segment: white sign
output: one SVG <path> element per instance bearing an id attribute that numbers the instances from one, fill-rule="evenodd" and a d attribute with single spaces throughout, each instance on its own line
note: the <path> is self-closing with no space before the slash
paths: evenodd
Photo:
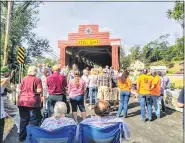
<path id="1" fill-rule="evenodd" d="M 111 45 L 121 45 L 121 42 L 119 41 L 113 41 L 112 40 Z"/>

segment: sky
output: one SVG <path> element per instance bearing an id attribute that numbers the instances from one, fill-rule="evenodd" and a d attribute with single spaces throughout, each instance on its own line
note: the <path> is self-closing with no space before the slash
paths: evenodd
<path id="1" fill-rule="evenodd" d="M 176 21 L 172 19 L 168 19 L 166 13 L 168 9 L 172 9 L 174 5 L 174 2 L 43 2 L 45 3 L 38 8 L 40 12 L 38 16 L 40 19 L 38 23 L 38 26 L 35 30 L 38 36 L 44 38 L 48 39 L 53 50 L 59 55 L 58 40 L 66 40 L 69 32 L 78 32 L 78 25 L 83 24 L 98 24 L 100 29 L 99 31 L 105 31 L 110 32 L 110 38 L 120 38 L 126 54 L 130 53 L 129 52 L 129 48 L 135 45 L 140 45 L 142 46 L 153 40 L 155 40 L 164 34 L 169 34 L 171 35 L 169 39 L 170 44 L 174 43 L 176 38 L 183 36 L 183 30 L 180 25 Z"/>

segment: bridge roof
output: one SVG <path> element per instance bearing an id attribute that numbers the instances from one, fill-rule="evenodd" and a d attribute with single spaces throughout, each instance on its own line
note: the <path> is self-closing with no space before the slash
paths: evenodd
<path id="1" fill-rule="evenodd" d="M 103 32 L 99 31 L 99 25 L 79 25 L 78 30 L 78 32 L 74 33 L 68 33 L 68 40 L 59 40 L 58 43 L 58 47 L 75 46 L 94 46 L 111 45 L 115 45 L 120 46 L 121 44 L 121 40 L 118 38 L 110 38 L 110 32 Z M 83 44 L 84 43 L 86 44 Z"/>

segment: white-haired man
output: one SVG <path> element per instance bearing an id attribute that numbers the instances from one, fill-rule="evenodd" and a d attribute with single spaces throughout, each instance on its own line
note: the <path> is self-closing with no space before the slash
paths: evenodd
<path id="1" fill-rule="evenodd" d="M 40 125 L 41 117 L 42 119 L 41 112 L 41 98 L 40 96 L 43 90 L 42 85 L 41 79 L 37 77 L 36 78 L 37 72 L 37 67 L 33 66 L 28 67 L 28 71 L 27 75 L 22 81 L 20 87 L 20 93 L 18 99 L 18 103 L 20 116 L 21 120 L 20 123 L 20 128 L 19 141 L 21 142 L 25 140 L 26 138 L 26 126 L 29 124 L 33 125 L 38 126 Z"/>

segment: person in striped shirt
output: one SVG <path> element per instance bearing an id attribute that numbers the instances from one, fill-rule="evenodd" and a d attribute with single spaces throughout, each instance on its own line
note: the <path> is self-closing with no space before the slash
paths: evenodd
<path id="1" fill-rule="evenodd" d="M 112 83 L 110 75 L 108 74 L 106 69 L 103 69 L 103 74 L 99 75 L 98 78 L 97 82 L 98 90 L 98 100 L 110 100 L 110 96 L 109 96 L 110 94 L 109 93 L 111 89 L 112 85 Z"/>

